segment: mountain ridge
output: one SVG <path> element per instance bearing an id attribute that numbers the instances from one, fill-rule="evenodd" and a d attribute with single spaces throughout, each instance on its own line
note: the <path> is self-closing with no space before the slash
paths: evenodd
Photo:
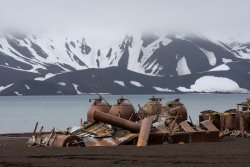
<path id="1" fill-rule="evenodd" d="M 250 72 L 250 47 L 249 43 L 228 43 L 220 41 L 212 41 L 202 35 L 189 34 L 168 33 L 160 35 L 150 32 L 140 34 L 126 35 L 112 39 L 104 38 L 96 39 L 86 38 L 82 36 L 54 35 L 35 36 L 30 34 L 16 34 L 0 33 L 0 95 L 36 95 L 47 94 L 51 95 L 64 94 L 79 94 L 80 91 L 75 88 L 83 89 L 85 93 L 89 91 L 82 88 L 84 83 L 77 83 L 75 87 L 72 80 L 71 86 L 66 89 L 59 90 L 58 85 L 61 81 L 55 82 L 54 78 L 71 78 L 70 75 L 80 78 L 83 77 L 91 83 L 90 80 L 85 77 L 89 71 L 94 69 L 107 72 L 108 74 L 102 73 L 102 77 L 109 77 L 115 91 L 104 87 L 109 87 L 108 83 L 103 83 L 99 92 L 108 91 L 103 93 L 120 94 L 167 93 L 206 92 L 217 92 L 246 93 L 250 88 L 248 84 Z M 226 90 L 222 89 L 221 84 L 213 85 L 214 89 L 200 88 L 197 87 L 192 89 L 192 85 L 198 84 L 210 78 L 211 85 L 215 81 L 230 85 Z M 136 89 L 129 86 L 125 89 L 121 89 L 122 83 L 126 83 L 126 78 L 136 85 Z M 112 70 L 122 76 L 117 79 L 110 74 Z M 30 93 L 27 88 L 27 84 L 36 85 Z M 129 76 L 137 75 L 137 81 Z M 146 80 L 155 80 L 162 83 L 156 83 Z M 137 85 L 146 85 L 147 89 Z M 46 86 L 51 87 L 51 89 L 46 88 Z"/>

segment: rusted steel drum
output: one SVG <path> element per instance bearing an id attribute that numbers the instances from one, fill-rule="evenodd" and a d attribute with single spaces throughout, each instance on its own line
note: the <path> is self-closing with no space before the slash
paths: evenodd
<path id="1" fill-rule="evenodd" d="M 117 100 L 117 103 L 112 106 L 109 112 L 109 114 L 110 114 L 117 117 L 132 121 L 134 122 L 135 120 L 136 115 L 135 114 L 135 110 L 133 106 L 130 103 L 123 101 L 127 99 L 121 98 Z"/>
<path id="2" fill-rule="evenodd" d="M 240 112 L 238 117 L 237 124 L 238 129 L 236 129 L 244 132 L 245 132 L 245 131 L 250 133 L 250 111 L 243 111 L 241 112 Z"/>
<path id="3" fill-rule="evenodd" d="M 207 120 L 212 120 L 212 122 L 216 127 L 217 129 L 221 129 L 220 117 L 220 113 L 216 111 L 210 110 L 205 110 L 201 112 L 200 113 L 199 118 L 199 122 L 201 122 Z"/>
<path id="4" fill-rule="evenodd" d="M 94 118 L 94 111 L 98 110 L 98 111 L 106 113 L 108 113 L 110 109 L 110 107 L 106 102 L 102 102 L 102 99 L 100 98 L 98 99 L 93 99 L 95 100 L 93 104 L 88 108 L 87 116 L 87 120 L 89 123 L 94 121 L 93 116 Z"/>
<path id="5" fill-rule="evenodd" d="M 228 128 L 228 129 L 233 130 L 238 130 L 239 126 L 238 128 L 238 120 L 239 122 L 238 118 L 239 116 L 237 111 L 235 110 L 237 109 L 231 109 L 229 110 L 228 110 L 221 114 L 220 116 L 221 130 L 223 131 Z"/>
<path id="6" fill-rule="evenodd" d="M 187 112 L 186 108 L 183 103 L 181 103 L 179 98 L 176 99 L 172 101 L 167 102 L 164 106 L 166 109 L 167 112 L 168 110 L 169 115 L 174 116 L 176 116 L 178 112 L 178 119 L 177 117 L 176 122 L 178 125 L 179 123 L 184 121 L 187 120 Z"/>
<path id="7" fill-rule="evenodd" d="M 238 119 L 238 125 L 237 123 L 238 129 L 239 130 L 245 132 L 245 131 L 250 133 L 250 98 L 248 98 L 246 102 L 243 102 L 239 104 L 236 105 L 239 116 Z"/>

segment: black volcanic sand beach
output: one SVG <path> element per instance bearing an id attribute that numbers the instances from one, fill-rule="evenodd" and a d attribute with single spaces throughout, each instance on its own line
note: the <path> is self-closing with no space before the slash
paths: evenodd
<path id="1" fill-rule="evenodd" d="M 250 139 L 246 138 L 226 137 L 219 142 L 207 143 L 194 143 L 176 144 L 158 145 L 143 147 L 139 147 L 131 145 L 126 145 L 115 147 L 82 147 L 56 148 L 34 147 L 25 147 L 28 138 L 19 138 L 0 136 L 0 166 L 88 166 L 92 167 L 99 166 L 242 166 L 250 166 Z"/>

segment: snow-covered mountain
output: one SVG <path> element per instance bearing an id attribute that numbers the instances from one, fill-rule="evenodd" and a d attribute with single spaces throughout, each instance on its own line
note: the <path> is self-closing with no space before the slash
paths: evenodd
<path id="1" fill-rule="evenodd" d="M 157 93 L 207 92 L 222 92 L 245 93 L 250 89 L 250 43 L 238 43 L 240 42 L 229 43 L 221 41 L 212 41 L 202 35 L 178 33 L 171 33 L 159 34 L 151 32 L 139 34 L 134 34 L 113 36 L 93 37 L 87 35 L 80 35 L 76 33 L 45 33 L 38 35 L 19 33 L 8 33 L 0 32 L 0 95 L 72 94 L 90 93 L 91 92 L 84 82 L 87 81 L 95 86 L 99 92 L 116 94 Z"/>

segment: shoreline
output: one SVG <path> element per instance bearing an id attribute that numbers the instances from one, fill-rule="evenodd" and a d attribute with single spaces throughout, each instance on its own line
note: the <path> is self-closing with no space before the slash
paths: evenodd
<path id="1" fill-rule="evenodd" d="M 222 139 L 218 142 L 200 143 L 190 143 L 158 145 L 151 145 L 144 147 L 138 147 L 134 145 L 126 145 L 111 147 L 67 147 L 59 148 L 53 147 L 49 148 L 45 147 L 25 147 L 28 138 L 5 137 L 1 136 L 0 139 L 0 148 L 1 152 L 0 159 L 0 166 L 77 166 L 90 166 L 94 167 L 105 166 L 122 166 L 120 165 L 129 166 L 234 166 L 239 165 L 243 167 L 245 166 L 249 166 L 250 160 L 250 154 L 249 150 L 250 146 L 250 139 L 246 138 L 228 137 Z"/>

